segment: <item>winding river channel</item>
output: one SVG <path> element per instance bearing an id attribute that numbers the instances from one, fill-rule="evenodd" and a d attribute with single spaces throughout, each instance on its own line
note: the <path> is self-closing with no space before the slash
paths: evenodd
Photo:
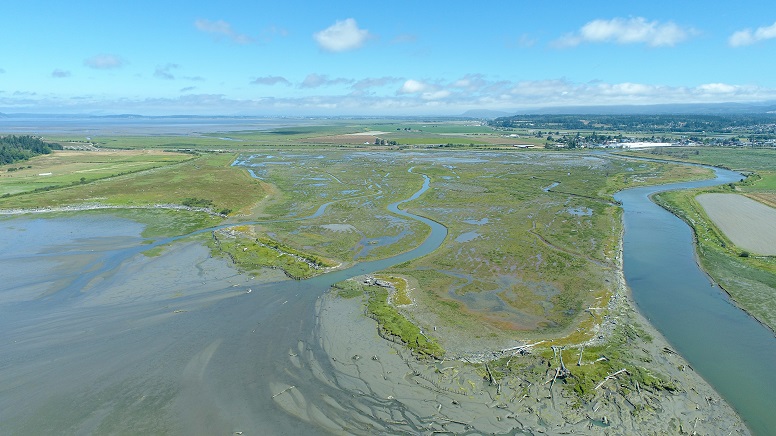
<path id="1" fill-rule="evenodd" d="M 718 185 L 740 180 L 740 173 L 715 168 L 716 178 L 711 180 L 629 189 L 616 194 L 615 198 L 623 203 L 624 215 L 624 274 L 638 308 L 650 321 L 690 363 L 736 410 L 755 434 L 762 435 L 772 434 L 776 426 L 776 379 L 772 375 L 776 362 L 776 338 L 772 332 L 733 304 L 726 293 L 709 278 L 697 265 L 691 228 L 681 220 L 650 200 L 648 196 L 662 191 Z"/>
<path id="2" fill-rule="evenodd" d="M 389 207 L 392 212 L 429 224 L 431 235 L 417 248 L 389 259 L 360 263 L 351 268 L 302 281 L 290 281 L 281 276 L 260 282 L 235 272 L 225 261 L 213 259 L 201 244 L 182 241 L 155 259 L 137 254 L 167 240 L 151 242 L 140 236 L 142 225 L 104 213 L 51 218 L 25 216 L 0 221 L 0 262 L 3 266 L 0 299 L 0 434 L 95 434 L 129 432 L 140 434 L 312 434 L 349 424 L 356 433 L 391 432 L 390 422 L 402 422 L 404 431 L 421 432 L 418 413 L 367 383 L 368 374 L 348 375 L 333 364 L 326 342 L 319 335 L 320 297 L 334 282 L 375 271 L 433 252 L 448 235 L 445 226 L 400 210 L 398 201 Z M 776 383 L 769 373 L 776 361 L 776 341 L 772 334 L 730 303 L 696 266 L 688 226 L 646 199 L 651 192 L 727 182 L 740 176 L 719 170 L 714 181 L 627 190 L 617 195 L 625 210 L 624 264 L 626 277 L 640 309 L 708 381 L 734 406 L 758 435 L 775 427 Z M 388 357 L 381 357 L 379 379 L 390 381 Z M 407 202 L 429 189 L 429 179 L 424 175 L 424 185 Z M 388 409 L 392 415 L 377 420 Z M 436 403 L 427 405 L 436 412 Z"/>

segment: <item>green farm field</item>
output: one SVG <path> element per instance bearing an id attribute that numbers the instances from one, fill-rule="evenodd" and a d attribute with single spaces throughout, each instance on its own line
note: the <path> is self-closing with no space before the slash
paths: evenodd
<path id="1" fill-rule="evenodd" d="M 22 165 L 14 164 L 0 166 L 0 195 L 12 195 L 50 188 L 56 188 L 84 183 L 130 173 L 159 168 L 191 159 L 191 155 L 148 150 L 138 150 L 121 152 L 111 151 L 80 151 L 64 150 L 36 157 Z M 8 171 L 17 167 L 21 169 Z"/>
<path id="2" fill-rule="evenodd" d="M 247 172 L 230 166 L 236 155 L 231 153 L 194 155 L 126 150 L 106 152 L 66 152 L 54 155 L 52 160 L 47 156 L 36 157 L 27 162 L 34 174 L 63 172 L 60 185 L 49 184 L 52 188 L 35 192 L 32 188 L 0 199 L 0 209 L 23 209 L 77 207 L 87 208 L 94 205 L 134 207 L 153 207 L 159 205 L 208 205 L 214 213 L 227 210 L 231 213 L 249 212 L 250 208 L 266 194 L 261 182 L 251 178 Z M 2 182 L 18 187 L 22 182 L 13 181 L 16 176 L 23 181 L 26 177 L 23 171 L 16 171 Z M 95 179 L 79 180 L 90 169 L 100 169 L 90 173 Z M 149 163 L 149 158 L 139 156 L 157 156 Z M 58 159 L 63 154 L 66 158 Z"/>

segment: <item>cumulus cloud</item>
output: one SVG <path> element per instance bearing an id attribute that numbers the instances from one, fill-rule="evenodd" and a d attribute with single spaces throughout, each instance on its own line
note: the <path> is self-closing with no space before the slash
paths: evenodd
<path id="1" fill-rule="evenodd" d="M 749 28 L 734 32 L 729 38 L 728 42 L 730 46 L 737 47 L 751 45 L 761 41 L 776 38 L 776 22 L 771 25 L 757 28 L 753 31 Z"/>
<path id="2" fill-rule="evenodd" d="M 421 93 L 421 98 L 425 100 L 442 100 L 447 98 L 451 96 L 452 92 L 448 90 L 440 89 L 441 90 L 436 90 L 428 92 Z"/>
<path id="3" fill-rule="evenodd" d="M 279 76 L 266 76 L 262 77 L 259 77 L 250 82 L 251 84 L 262 85 L 268 85 L 270 86 L 278 84 L 290 85 L 290 82 L 286 78 Z"/>
<path id="4" fill-rule="evenodd" d="M 397 93 L 402 94 L 410 94 L 419 93 L 429 89 L 430 85 L 426 83 L 412 79 L 407 79 Z"/>
<path id="5" fill-rule="evenodd" d="M 254 38 L 242 33 L 235 31 L 230 23 L 220 20 L 213 21 L 205 19 L 197 19 L 193 25 L 201 32 L 207 33 L 214 37 L 216 40 L 227 39 L 238 44 L 248 44 L 254 42 Z"/>
<path id="6" fill-rule="evenodd" d="M 323 86 L 330 86 L 344 84 L 349 84 L 353 83 L 353 79 L 341 78 L 335 78 L 331 79 L 326 75 L 313 74 L 306 76 L 304 80 L 300 83 L 299 88 L 315 88 Z"/>
<path id="7" fill-rule="evenodd" d="M 403 79 L 396 77 L 389 77 L 385 76 L 387 77 L 361 79 L 353 84 L 352 88 L 356 90 L 364 90 L 372 88 L 376 88 L 396 83 L 401 81 Z"/>
<path id="8" fill-rule="evenodd" d="M 359 28 L 356 22 L 352 17 L 342 21 L 338 21 L 331 26 L 321 31 L 314 34 L 313 37 L 318 44 L 323 50 L 333 52 L 341 52 L 356 49 L 361 47 L 371 35 L 367 30 Z"/>
<path id="9" fill-rule="evenodd" d="M 51 76 L 55 78 L 63 78 L 70 77 L 72 72 L 64 70 L 56 69 L 52 71 Z"/>
<path id="10" fill-rule="evenodd" d="M 446 89 L 442 86 L 425 82 L 410 79 L 405 81 L 397 92 L 398 95 L 405 95 L 412 94 L 423 100 L 441 100 L 449 97 L 454 93 L 450 90 Z"/>
<path id="11" fill-rule="evenodd" d="M 176 77 L 172 74 L 172 70 L 180 68 L 178 64 L 169 63 L 163 66 L 157 66 L 153 75 L 154 77 L 167 80 L 174 80 Z"/>
<path id="12" fill-rule="evenodd" d="M 614 18 L 609 20 L 601 19 L 594 20 L 587 23 L 575 33 L 566 35 L 555 41 L 554 45 L 558 47 L 571 47 L 586 43 L 645 44 L 652 47 L 667 46 L 673 46 L 687 39 L 698 32 L 691 28 L 684 28 L 672 22 L 661 23 L 657 21 L 648 21 L 642 17 L 633 18 Z"/>
<path id="13" fill-rule="evenodd" d="M 460 88 L 472 91 L 475 91 L 483 88 L 487 86 L 488 82 L 483 74 L 468 74 L 454 82 L 450 85 L 456 88 Z"/>
<path id="14" fill-rule="evenodd" d="M 606 82 L 602 81 L 576 82 L 565 79 L 507 81 L 480 74 L 471 74 L 452 80 L 431 78 L 419 79 L 403 79 L 391 77 L 366 78 L 358 81 L 312 74 L 306 79 L 310 88 L 318 88 L 330 83 L 349 86 L 332 87 L 330 92 L 321 91 L 312 96 L 295 94 L 302 86 L 288 87 L 289 93 L 282 97 L 244 98 L 219 94 L 194 93 L 195 87 L 181 88 L 179 96 L 174 98 L 136 98 L 126 97 L 108 98 L 98 95 L 86 95 L 66 97 L 23 91 L 0 93 L 0 107 L 8 110 L 41 112 L 55 110 L 60 113 L 79 113 L 87 109 L 117 112 L 155 114 L 189 113 L 194 114 L 222 114 L 355 115 L 458 115 L 470 109 L 482 109 L 516 111 L 542 107 L 605 105 L 632 105 L 686 103 L 755 102 L 776 100 L 776 89 L 751 85 L 739 85 L 732 83 L 711 82 L 690 86 L 676 86 L 630 82 Z M 276 76 L 266 76 L 267 82 L 272 82 Z"/>
<path id="15" fill-rule="evenodd" d="M 98 69 L 116 69 L 122 67 L 127 63 L 120 57 L 115 55 L 109 54 L 99 54 L 84 60 L 84 65 L 91 68 Z"/>
<path id="16" fill-rule="evenodd" d="M 733 85 L 726 84 L 722 83 L 711 83 L 707 84 L 702 84 L 697 87 L 698 91 L 703 92 L 709 94 L 732 94 L 738 91 L 739 88 Z"/>

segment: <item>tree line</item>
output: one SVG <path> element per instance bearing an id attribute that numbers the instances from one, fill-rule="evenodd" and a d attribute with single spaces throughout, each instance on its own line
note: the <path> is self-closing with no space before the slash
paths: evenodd
<path id="1" fill-rule="evenodd" d="M 38 155 L 51 153 L 52 150 L 61 150 L 62 146 L 58 144 L 46 143 L 39 138 L 27 135 L 18 136 L 14 135 L 0 136 L 0 164 L 11 164 L 20 161 L 26 160 Z"/>

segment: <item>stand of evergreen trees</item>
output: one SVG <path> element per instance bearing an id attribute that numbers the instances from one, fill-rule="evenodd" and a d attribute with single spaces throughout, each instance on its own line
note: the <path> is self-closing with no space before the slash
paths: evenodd
<path id="1" fill-rule="evenodd" d="M 19 136 L 14 135 L 4 136 L 0 136 L 0 164 L 8 164 L 29 159 L 40 154 L 49 154 L 53 150 L 61 150 L 63 146 L 56 144 L 46 143 L 39 138 L 27 135 Z"/>

